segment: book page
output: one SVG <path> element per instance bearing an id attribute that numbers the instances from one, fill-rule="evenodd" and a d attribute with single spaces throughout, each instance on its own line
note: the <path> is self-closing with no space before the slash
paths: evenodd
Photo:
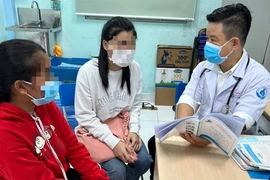
<path id="1" fill-rule="evenodd" d="M 238 142 L 237 146 L 240 146 L 243 154 L 245 154 L 252 162 L 252 163 L 256 165 L 262 169 L 266 169 L 270 170 L 270 136 L 242 136 L 244 137 L 240 137 Z"/>
<path id="2" fill-rule="evenodd" d="M 242 144 L 241 145 L 241 146 L 243 150 L 247 155 L 252 162 L 258 166 L 264 169 L 266 169 L 270 170 L 270 146 L 266 144 L 258 143 L 252 142 L 254 143 Z"/>
<path id="3" fill-rule="evenodd" d="M 262 136 L 245 136 L 239 137 L 238 143 L 240 144 L 243 143 L 262 143 L 270 146 L 270 137 L 269 135 L 266 135 Z"/>
<path id="4" fill-rule="evenodd" d="M 236 163 L 242 170 L 248 170 L 257 171 L 261 170 L 257 167 L 252 166 L 247 162 L 240 157 L 242 156 L 238 156 L 240 155 L 235 152 L 237 151 L 233 151 L 232 155 L 231 156 L 232 158 Z"/>
<path id="5" fill-rule="evenodd" d="M 247 156 L 242 150 L 242 148 L 240 144 L 238 143 L 237 143 L 234 150 L 235 153 L 238 154 L 239 157 L 244 161 L 251 166 L 259 168 L 257 167 L 259 166 L 257 166 L 251 162 L 251 161 Z M 239 143 L 239 140 L 238 141 Z"/>
<path id="6" fill-rule="evenodd" d="M 232 133 L 233 131 L 234 133 L 238 138 L 240 136 L 244 127 L 245 123 L 245 119 L 244 119 L 230 115 L 226 115 L 221 113 L 212 113 L 207 116 L 212 116 L 217 118 L 223 122 L 229 129 L 231 129 Z"/>
<path id="7" fill-rule="evenodd" d="M 198 133 L 197 132 L 199 121 L 196 117 L 190 116 L 192 117 L 188 117 L 176 120 L 170 123 L 165 123 L 157 125 L 154 126 L 155 130 L 155 134 L 157 138 L 158 137 L 161 142 L 163 141 L 169 137 L 174 136 L 179 136 L 180 133 L 189 132 L 194 134 Z"/>
<path id="8" fill-rule="evenodd" d="M 175 126 L 181 122 L 182 121 L 173 121 L 169 123 L 164 123 L 157 125 L 154 126 L 155 130 L 155 135 L 158 139 L 162 139 L 168 132 L 172 130 Z"/>
<path id="9" fill-rule="evenodd" d="M 177 121 L 173 121 L 169 122 L 160 124 L 154 125 L 155 134 L 159 133 L 162 129 L 163 130 L 171 125 L 171 124 L 178 123 Z"/>
<path id="10" fill-rule="evenodd" d="M 238 138 L 225 124 L 215 117 L 210 116 L 206 116 L 208 117 L 203 118 L 200 122 L 198 133 L 198 136 L 205 138 L 209 140 L 218 146 L 226 155 L 230 156 L 238 140 Z"/>
<path id="11" fill-rule="evenodd" d="M 165 135 L 167 136 L 165 136 L 161 139 L 159 140 L 163 141 L 169 137 L 175 136 L 179 136 L 181 132 L 182 133 L 187 132 L 191 134 L 195 134 L 196 135 L 198 130 L 199 120 L 195 119 L 188 119 L 186 120 L 185 120 L 178 124 Z"/>

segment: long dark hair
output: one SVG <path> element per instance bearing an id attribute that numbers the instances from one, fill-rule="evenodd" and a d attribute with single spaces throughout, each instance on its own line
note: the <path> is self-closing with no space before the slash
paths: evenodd
<path id="1" fill-rule="evenodd" d="M 132 31 L 136 39 L 137 39 L 137 34 L 134 26 L 128 19 L 121 17 L 113 17 L 104 25 L 101 36 L 101 40 L 100 51 L 98 59 L 99 71 L 102 81 L 103 86 L 107 92 L 108 86 L 109 88 L 108 74 L 109 70 L 108 63 L 108 54 L 106 50 L 105 50 L 103 46 L 103 42 L 104 40 L 108 42 L 108 41 L 112 40 L 114 36 L 116 36 L 123 31 L 130 32 Z M 125 82 L 127 85 L 127 87 L 129 95 L 131 94 L 130 83 L 130 71 L 129 67 L 124 67 L 122 72 L 122 76 L 121 89 L 123 89 Z"/>
<path id="2" fill-rule="evenodd" d="M 36 53 L 43 52 L 45 53 L 45 51 L 41 46 L 37 44 L 32 41 L 26 40 L 14 39 L 16 40 L 11 40 L 0 43 L 0 102 L 9 102 L 11 99 L 11 88 L 15 81 L 20 80 L 25 80 L 31 83 L 32 77 L 36 76 L 36 72 L 40 67 L 40 61 Z"/>

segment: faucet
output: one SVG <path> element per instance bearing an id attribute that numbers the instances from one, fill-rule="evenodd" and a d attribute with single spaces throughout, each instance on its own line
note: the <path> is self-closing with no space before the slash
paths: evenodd
<path id="1" fill-rule="evenodd" d="M 42 22 L 41 18 L 41 14 L 39 6 L 37 2 L 36 1 L 32 1 L 31 6 L 31 8 L 34 8 L 34 4 L 36 4 L 38 10 L 39 20 L 37 23 L 37 25 L 41 26 Z"/>

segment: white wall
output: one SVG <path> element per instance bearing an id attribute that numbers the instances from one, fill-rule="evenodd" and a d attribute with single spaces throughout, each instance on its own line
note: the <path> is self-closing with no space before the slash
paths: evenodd
<path id="1" fill-rule="evenodd" d="M 0 0 L 0 42 L 7 40 L 7 34 L 5 30 L 5 19 L 4 15 L 3 2 L 4 1 Z"/>
<path id="2" fill-rule="evenodd" d="M 143 93 L 149 94 L 153 94 L 155 90 L 155 79 L 157 44 L 180 45 L 193 46 L 194 37 L 197 36 L 199 30 L 206 27 L 207 23 L 206 18 L 206 14 L 210 13 L 215 9 L 221 5 L 221 0 L 198 0 L 196 10 L 195 21 L 191 23 L 185 24 L 155 23 L 140 23 L 138 22 L 134 23 L 138 33 L 137 48 L 135 59 L 140 64 L 143 77 Z M 99 52 L 100 40 L 100 35 L 103 25 L 107 21 L 87 20 L 82 16 L 75 15 L 75 7 L 76 5 L 75 0 L 61 0 L 62 16 L 62 31 L 58 33 L 57 42 L 62 48 L 64 53 L 63 57 L 84 57 L 97 56 Z M 30 7 L 32 0 L 16 0 L 16 7 Z M 41 9 L 50 8 L 50 0 L 37 0 Z"/>
<path id="3" fill-rule="evenodd" d="M 264 56 L 266 52 L 266 49 L 270 32 L 270 10 L 269 12 L 270 4 L 270 0 L 237 0 L 237 2 L 242 3 L 248 7 L 251 11 L 252 17 L 253 18 L 251 27 L 245 48 L 251 57 L 253 58 L 260 63 L 264 63 L 262 62 L 265 61 L 265 66 L 269 71 L 270 69 L 270 52 L 267 54 L 269 54 L 268 58 L 264 60 Z M 235 0 L 223 0 L 222 3 L 223 6 L 229 4 L 236 3 Z"/>

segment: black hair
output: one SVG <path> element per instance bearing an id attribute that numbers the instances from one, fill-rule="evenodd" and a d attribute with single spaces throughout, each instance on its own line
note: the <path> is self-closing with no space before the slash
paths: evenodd
<path id="1" fill-rule="evenodd" d="M 106 50 L 104 49 L 103 44 L 103 40 L 107 41 L 107 42 L 113 39 L 113 37 L 124 31 L 128 32 L 132 32 L 135 37 L 136 38 L 137 38 L 137 34 L 134 25 L 127 19 L 123 17 L 113 17 L 104 25 L 101 36 L 101 42 L 99 55 L 98 60 L 99 58 L 98 63 L 99 73 L 101 77 L 103 86 L 107 92 L 108 86 L 109 88 L 108 74 L 109 70 L 108 63 L 108 54 Z M 129 95 L 131 94 L 130 85 L 130 71 L 129 67 L 124 67 L 122 73 L 122 77 L 121 88 L 123 89 L 125 83 L 126 83 Z"/>
<path id="2" fill-rule="evenodd" d="M 243 47 L 245 43 L 251 26 L 252 18 L 251 14 L 248 8 L 244 5 L 240 3 L 236 3 L 238 4 L 233 4 L 222 7 L 215 10 L 212 13 L 207 15 L 207 20 L 211 23 L 222 23 L 223 27 L 223 31 L 226 36 L 227 40 L 228 40 L 233 37 L 237 37 L 241 40 L 241 44 Z"/>
<path id="3" fill-rule="evenodd" d="M 44 49 L 39 45 L 31 41 L 27 40 L 13 39 L 15 40 L 10 40 L 0 43 L 0 102 L 9 102 L 11 99 L 11 89 L 16 80 L 24 80 L 30 82 L 35 75 L 37 71 L 40 66 L 40 61 L 37 55 L 38 52 L 42 52 L 46 53 Z"/>

